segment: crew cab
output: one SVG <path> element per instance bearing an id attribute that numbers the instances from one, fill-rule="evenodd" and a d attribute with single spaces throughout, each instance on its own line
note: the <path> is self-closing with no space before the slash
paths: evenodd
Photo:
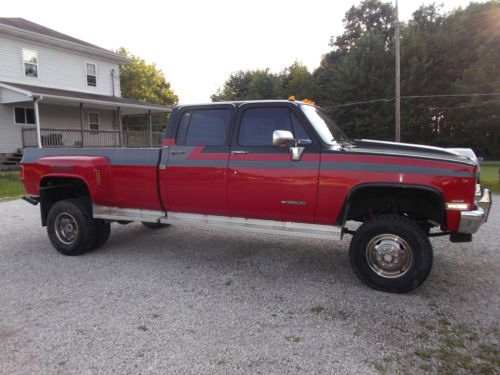
<path id="1" fill-rule="evenodd" d="M 390 292 L 405 292 L 415 289 L 427 278 L 431 269 L 433 254 L 429 236 L 449 236 L 451 242 L 471 242 L 472 236 L 487 219 L 491 204 L 491 193 L 479 186 L 478 163 L 473 153 L 426 146 L 366 140 L 350 140 L 321 108 L 310 103 L 290 100 L 212 103 L 200 105 L 181 105 L 173 108 L 161 148 L 140 149 L 108 148 L 26 149 L 22 161 L 22 179 L 28 195 L 24 199 L 41 207 L 41 221 L 54 247 L 64 255 L 79 255 L 103 245 L 109 239 L 111 222 L 126 223 L 138 221 L 150 228 L 162 228 L 170 224 L 180 224 L 210 226 L 225 230 L 244 230 L 269 234 L 336 240 L 348 234 L 353 236 L 350 246 L 350 261 L 358 277 L 372 288 Z"/>

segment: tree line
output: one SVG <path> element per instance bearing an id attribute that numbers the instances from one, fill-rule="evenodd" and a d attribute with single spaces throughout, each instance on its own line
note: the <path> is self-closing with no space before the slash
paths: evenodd
<path id="1" fill-rule="evenodd" d="M 419 7 L 407 22 L 401 22 L 401 136 L 403 142 L 430 144 L 445 147 L 472 147 L 480 157 L 500 158 L 500 3 L 496 0 L 483 3 L 472 2 L 466 7 L 444 14 L 439 6 L 433 4 Z M 230 75 L 222 87 L 210 98 L 214 101 L 286 98 L 293 94 L 297 99 L 310 98 L 325 109 L 351 137 L 394 140 L 395 57 L 394 50 L 395 10 L 392 4 L 374 0 L 366 0 L 346 11 L 343 34 L 330 38 L 331 50 L 322 56 L 319 67 L 312 72 L 299 62 L 295 62 L 281 72 L 274 73 L 267 69 L 236 72 Z"/>

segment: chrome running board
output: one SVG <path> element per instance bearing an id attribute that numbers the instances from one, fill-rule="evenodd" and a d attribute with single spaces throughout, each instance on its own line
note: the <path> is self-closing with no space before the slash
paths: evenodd
<path id="1" fill-rule="evenodd" d="M 171 212 L 126 208 L 110 207 L 97 205 L 93 205 L 93 217 L 97 219 L 101 219 L 123 221 L 136 221 L 199 226 L 225 230 L 227 229 L 261 233 L 267 234 L 333 240 L 337 240 L 341 239 L 341 228 L 335 226 L 305 223 L 255 219 L 236 217 L 196 214 L 189 213 Z"/>

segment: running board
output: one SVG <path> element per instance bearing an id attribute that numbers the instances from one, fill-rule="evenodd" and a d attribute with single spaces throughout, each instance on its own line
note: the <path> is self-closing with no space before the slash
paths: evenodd
<path id="1" fill-rule="evenodd" d="M 335 240 L 341 239 L 341 228 L 335 226 L 294 222 L 288 222 L 272 220 L 251 219 L 247 218 L 222 216 L 172 212 L 167 213 L 160 211 L 126 208 L 122 208 L 93 205 L 93 217 L 97 219 L 101 219 L 123 221 L 134 221 L 201 226 L 216 229 L 227 229 L 268 234 L 320 239 Z"/>

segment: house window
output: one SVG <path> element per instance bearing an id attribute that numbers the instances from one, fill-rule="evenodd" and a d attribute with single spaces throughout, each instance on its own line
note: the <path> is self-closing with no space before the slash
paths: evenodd
<path id="1" fill-rule="evenodd" d="M 89 112 L 88 115 L 89 129 L 91 130 L 98 131 L 100 126 L 99 117 L 99 113 L 97 112 Z"/>
<path id="2" fill-rule="evenodd" d="M 18 107 L 14 107 L 14 116 L 15 124 L 24 125 L 33 125 L 36 123 L 35 120 L 35 116 L 34 109 L 30 108 Z"/>
<path id="3" fill-rule="evenodd" d="M 86 63 L 86 73 L 87 85 L 90 86 L 96 86 L 96 73 L 97 71 L 96 64 L 90 63 Z"/>
<path id="4" fill-rule="evenodd" d="M 24 72 L 25 76 L 38 78 L 38 56 L 36 51 L 25 49 L 23 49 L 23 56 Z"/>

